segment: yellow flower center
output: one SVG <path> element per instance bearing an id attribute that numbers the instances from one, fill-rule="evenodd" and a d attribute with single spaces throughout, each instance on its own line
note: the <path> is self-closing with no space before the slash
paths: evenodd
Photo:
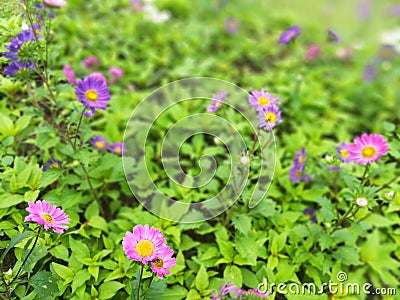
<path id="1" fill-rule="evenodd" d="M 154 251 L 154 244 L 147 240 L 142 240 L 138 242 L 135 248 L 135 249 L 139 256 L 144 257 L 148 257 L 152 255 Z"/>
<path id="2" fill-rule="evenodd" d="M 99 149 L 104 149 L 105 147 L 105 143 L 101 141 L 97 141 L 96 143 L 95 141 L 95 146 Z"/>
<path id="3" fill-rule="evenodd" d="M 42 219 L 47 223 L 52 224 L 54 223 L 54 219 L 51 215 L 44 213 L 42 214 L 41 215 Z"/>
<path id="4" fill-rule="evenodd" d="M 56 163 L 52 163 L 49 167 L 50 168 L 61 168 L 60 164 Z"/>
<path id="5" fill-rule="evenodd" d="M 260 97 L 259 96 L 258 101 L 261 106 L 269 105 L 270 103 L 269 99 L 268 99 L 264 97 Z"/>
<path id="6" fill-rule="evenodd" d="M 303 156 L 299 156 L 298 159 L 298 163 L 302 164 L 304 161 L 304 157 Z"/>
<path id="7" fill-rule="evenodd" d="M 120 147 L 116 147 L 115 149 L 114 147 L 114 152 L 119 154 L 120 152 L 121 154 L 121 148 Z"/>
<path id="8" fill-rule="evenodd" d="M 158 269 L 164 268 L 163 267 L 163 260 L 160 258 L 158 258 L 154 263 L 155 267 Z"/>
<path id="9" fill-rule="evenodd" d="M 301 172 L 302 171 L 299 170 L 295 171 L 295 173 L 296 177 L 300 177 L 301 176 Z"/>
<path id="10" fill-rule="evenodd" d="M 216 108 L 217 107 L 221 106 L 222 102 L 223 101 L 219 100 L 215 103 Z"/>
<path id="11" fill-rule="evenodd" d="M 341 157 L 344 158 L 348 158 L 349 156 L 349 154 L 347 150 L 345 149 L 343 149 L 339 152 L 341 153 Z"/>
<path id="12" fill-rule="evenodd" d="M 86 99 L 92 102 L 94 102 L 98 100 L 98 95 L 96 91 L 91 89 L 92 90 L 87 90 L 85 93 L 85 95 Z"/>
<path id="13" fill-rule="evenodd" d="M 275 123 L 277 117 L 275 113 L 271 112 L 267 112 L 265 115 L 265 119 L 270 123 Z"/>
<path id="14" fill-rule="evenodd" d="M 372 158 L 376 153 L 377 152 L 375 148 L 371 146 L 366 146 L 368 147 L 363 148 L 361 153 L 364 159 L 365 158 Z"/>

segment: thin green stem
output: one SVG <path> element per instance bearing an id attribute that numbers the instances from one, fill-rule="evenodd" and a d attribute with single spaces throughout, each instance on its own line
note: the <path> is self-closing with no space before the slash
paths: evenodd
<path id="1" fill-rule="evenodd" d="M 78 138 L 78 134 L 80 137 L 81 140 L 81 134 L 79 134 L 79 131 L 82 121 L 83 117 L 83 113 L 85 109 L 84 107 L 83 110 L 82 110 L 80 118 L 77 125 L 76 133 L 74 143 L 74 148 L 76 148 L 76 143 Z"/>
<path id="2" fill-rule="evenodd" d="M 41 229 L 41 227 L 40 226 L 36 236 L 35 240 L 32 247 L 18 270 L 17 274 L 15 276 L 11 282 L 10 281 L 9 286 L 11 286 L 18 277 L 21 271 L 29 257 L 32 253 L 37 243 L 38 239 L 40 235 Z"/>
<path id="3" fill-rule="evenodd" d="M 365 182 L 364 183 L 367 174 L 369 170 L 370 166 L 368 163 L 365 167 L 363 175 L 361 180 L 360 185 L 363 186 Z"/>
<path id="4" fill-rule="evenodd" d="M 376 193 L 382 190 L 387 187 L 388 187 L 397 180 L 400 179 L 400 174 L 399 174 L 387 183 L 383 185 L 377 190 L 374 192 Z"/>
<path id="5" fill-rule="evenodd" d="M 148 286 L 148 290 L 150 288 L 154 278 L 154 274 L 156 273 L 152 273 L 152 275 L 150 279 L 149 285 Z"/>
<path id="6" fill-rule="evenodd" d="M 138 285 L 137 296 L 137 300 L 140 300 L 140 292 L 142 277 L 143 276 L 144 264 L 142 264 L 140 272 L 140 275 Z"/>

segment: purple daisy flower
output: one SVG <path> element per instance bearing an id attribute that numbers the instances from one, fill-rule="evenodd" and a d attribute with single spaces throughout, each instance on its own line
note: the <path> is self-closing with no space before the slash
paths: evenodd
<path id="1" fill-rule="evenodd" d="M 306 151 L 304 147 L 300 151 L 295 154 L 295 158 L 293 162 L 293 167 L 290 169 L 289 174 L 290 179 L 292 182 L 296 182 L 300 181 L 307 182 L 311 180 L 311 175 L 309 174 L 305 174 L 305 173 Z"/>
<path id="2" fill-rule="evenodd" d="M 248 98 L 249 104 L 250 107 L 258 109 L 261 106 L 269 106 L 270 104 L 274 104 L 279 103 L 279 99 L 275 97 L 274 97 L 263 89 L 259 90 L 261 91 L 256 90 L 252 90 Z"/>
<path id="3" fill-rule="evenodd" d="M 293 40 L 298 36 L 299 36 L 301 31 L 300 27 L 296 26 L 294 26 L 282 33 L 280 37 L 278 42 L 281 44 L 287 44 Z"/>
<path id="4" fill-rule="evenodd" d="M 42 171 L 45 172 L 50 168 L 55 168 L 59 169 L 62 168 L 62 162 L 58 160 L 53 157 L 52 157 L 46 162 L 47 163 L 43 166 Z"/>
<path id="5" fill-rule="evenodd" d="M 275 127 L 276 123 L 281 122 L 282 122 L 281 116 L 281 112 L 278 106 L 274 104 L 272 104 L 268 106 L 260 106 L 258 110 L 258 115 L 260 129 L 261 128 L 265 130 L 268 131 Z"/>
<path id="6" fill-rule="evenodd" d="M 124 144 L 121 142 L 116 142 L 118 143 L 114 143 L 109 147 L 109 151 L 116 154 L 121 155 L 127 150 L 124 148 Z"/>
<path id="7" fill-rule="evenodd" d="M 33 70 L 34 68 L 34 64 L 31 62 L 27 62 L 27 63 L 19 61 L 13 61 L 4 69 L 3 73 L 12 77 L 16 75 L 20 70 Z"/>
<path id="8" fill-rule="evenodd" d="M 95 136 L 95 137 L 91 139 L 90 144 L 94 146 L 97 150 L 104 151 L 108 149 L 108 143 L 106 138 L 101 136 Z"/>
<path id="9" fill-rule="evenodd" d="M 238 28 L 238 21 L 236 19 L 232 18 L 228 18 L 225 22 L 225 31 L 230 34 L 233 34 L 237 32 Z"/>
<path id="10" fill-rule="evenodd" d="M 345 163 L 350 163 L 351 161 L 350 156 L 349 158 L 348 146 L 350 145 L 344 142 L 340 145 L 340 146 L 336 148 L 336 152 L 340 155 L 339 160 Z"/>
<path id="11" fill-rule="evenodd" d="M 217 111 L 223 103 L 225 99 L 227 96 L 227 92 L 225 91 L 220 91 L 216 93 L 215 93 L 212 98 L 212 102 L 208 108 L 207 109 L 208 112 L 213 113 Z"/>
<path id="12" fill-rule="evenodd" d="M 340 42 L 339 41 L 340 39 L 339 38 L 335 32 L 331 29 L 329 29 L 328 28 L 327 33 L 328 40 L 334 43 Z"/>
<path id="13" fill-rule="evenodd" d="M 107 103 L 110 99 L 110 93 L 107 84 L 103 81 L 99 79 L 95 76 L 90 75 L 83 79 L 78 81 L 75 91 L 78 100 L 85 106 L 90 110 L 84 114 L 88 117 L 94 115 L 95 109 L 99 109 L 104 110 L 107 108 Z"/>
<path id="14" fill-rule="evenodd" d="M 21 48 L 24 44 L 32 41 L 35 39 L 35 35 L 33 31 L 31 30 L 23 30 L 17 34 L 17 37 L 11 37 L 11 44 L 4 46 L 9 50 L 7 51 L 2 53 L 4 57 L 10 60 L 14 61 L 19 59 L 18 53 Z M 39 30 L 36 27 L 35 30 Z"/>

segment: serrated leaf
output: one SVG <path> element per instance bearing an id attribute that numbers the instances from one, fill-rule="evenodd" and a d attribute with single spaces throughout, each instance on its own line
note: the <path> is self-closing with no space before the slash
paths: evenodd
<path id="1" fill-rule="evenodd" d="M 32 232 L 33 231 L 25 231 L 21 233 L 19 233 L 12 238 L 9 243 L 7 247 L 2 254 L 0 258 L 0 262 L 1 260 L 2 262 L 8 252 L 16 245 L 21 242 L 29 236 Z"/>
<path id="2" fill-rule="evenodd" d="M 236 230 L 247 236 L 251 228 L 251 219 L 249 216 L 243 215 L 236 215 L 232 217 L 232 223 Z"/>

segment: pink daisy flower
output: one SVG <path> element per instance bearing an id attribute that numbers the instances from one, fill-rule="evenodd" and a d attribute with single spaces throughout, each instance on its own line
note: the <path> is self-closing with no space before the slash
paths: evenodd
<path id="1" fill-rule="evenodd" d="M 100 59 L 98 57 L 94 56 L 90 56 L 82 60 L 82 65 L 83 65 L 85 69 L 89 70 L 95 67 L 97 67 L 100 63 Z"/>
<path id="2" fill-rule="evenodd" d="M 160 251 L 162 250 L 162 246 L 166 240 L 161 232 L 157 229 L 146 224 L 147 225 L 138 225 L 133 228 L 133 232 L 126 232 L 126 234 L 122 241 L 123 248 L 125 253 L 129 259 L 142 262 L 143 264 L 147 264 L 152 261 L 160 257 Z"/>
<path id="3" fill-rule="evenodd" d="M 110 84 L 114 83 L 120 79 L 124 74 L 123 70 L 117 67 L 113 67 L 109 68 L 109 73 L 110 73 L 112 77 L 109 82 Z"/>
<path id="4" fill-rule="evenodd" d="M 163 279 L 163 275 L 172 273 L 167 269 L 174 267 L 176 264 L 176 258 L 172 258 L 174 251 L 167 246 L 168 245 L 163 245 L 159 252 L 159 255 L 153 263 L 152 261 L 152 271 L 158 275 L 160 279 Z"/>
<path id="5" fill-rule="evenodd" d="M 34 222 L 41 225 L 44 225 L 45 230 L 52 228 L 59 234 L 63 233 L 63 231 L 69 228 L 64 224 L 69 224 L 70 220 L 63 210 L 55 206 L 50 204 L 49 202 L 39 200 L 34 203 L 32 202 L 28 203 L 29 207 L 25 209 L 30 213 L 25 219 L 25 221 Z"/>
<path id="6" fill-rule="evenodd" d="M 363 133 L 360 137 L 356 137 L 353 142 L 355 144 L 350 144 L 348 147 L 349 158 L 357 164 L 370 164 L 375 161 L 375 162 L 379 161 L 380 157 L 385 154 L 388 150 L 388 146 L 387 141 L 383 139 L 382 135 L 378 134 L 367 134 Z"/>
<path id="7" fill-rule="evenodd" d="M 102 73 L 98 72 L 94 72 L 90 74 L 90 76 L 98 79 L 104 82 L 105 83 L 106 83 L 106 79 L 104 75 Z"/>
<path id="8" fill-rule="evenodd" d="M 44 3 L 47 5 L 55 7 L 61 7 L 66 5 L 66 1 L 62 0 L 43 0 L 43 4 Z"/>
<path id="9" fill-rule="evenodd" d="M 65 64 L 63 68 L 63 72 L 65 75 L 68 82 L 74 85 L 78 84 L 77 83 L 75 72 L 74 72 L 69 64 Z"/>

